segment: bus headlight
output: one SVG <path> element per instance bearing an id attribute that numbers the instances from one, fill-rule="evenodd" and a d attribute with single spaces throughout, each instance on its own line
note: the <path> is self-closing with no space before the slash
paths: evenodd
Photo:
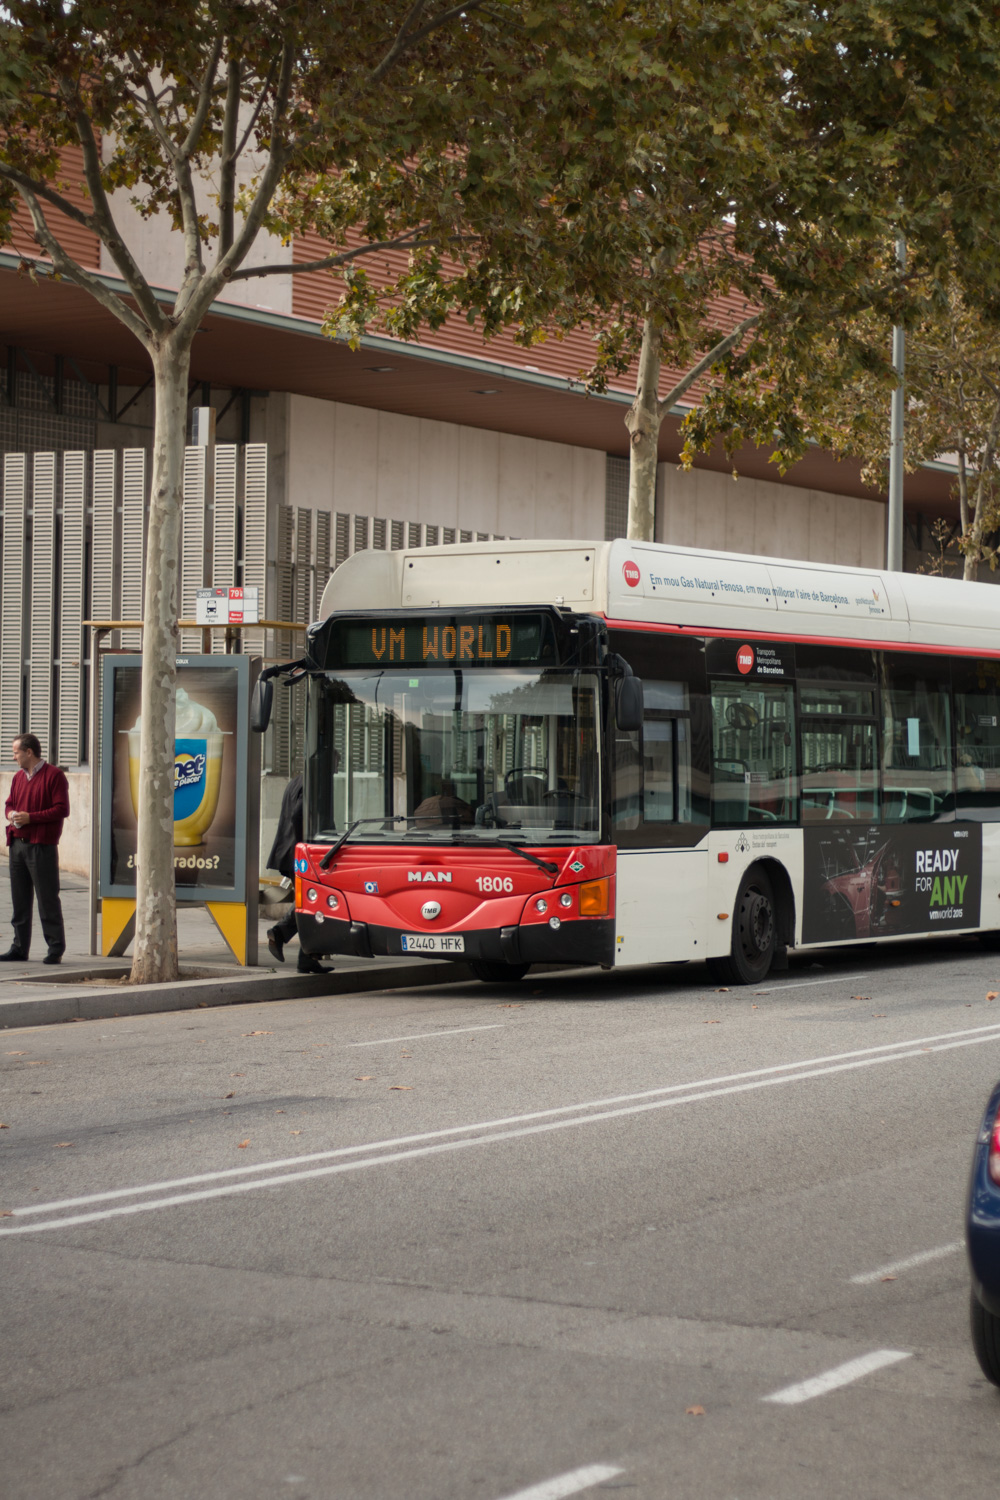
<path id="1" fill-rule="evenodd" d="M 535 903 L 536 910 L 541 914 L 544 914 L 548 909 L 548 903 L 546 899 L 542 898 L 538 898 Z"/>
<path id="2" fill-rule="evenodd" d="M 307 900 L 312 903 L 315 903 L 318 899 L 318 891 L 314 888 L 310 887 L 307 891 Z"/>
<path id="3" fill-rule="evenodd" d="M 330 893 L 327 897 L 326 905 L 331 910 L 337 910 L 339 906 L 339 901 L 337 895 L 334 893 Z"/>
<path id="4" fill-rule="evenodd" d="M 568 892 L 564 892 L 560 897 L 560 905 L 565 908 L 571 907 L 573 903 L 573 896 Z"/>

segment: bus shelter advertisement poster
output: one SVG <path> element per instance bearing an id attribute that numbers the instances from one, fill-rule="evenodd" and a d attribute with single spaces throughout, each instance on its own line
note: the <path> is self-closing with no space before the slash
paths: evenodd
<path id="1" fill-rule="evenodd" d="M 982 831 L 979 823 L 916 823 L 888 825 L 830 825 L 804 829 L 803 941 L 813 943 L 959 930 L 979 927 L 982 883 Z"/>
<path id="2" fill-rule="evenodd" d="M 174 866 L 178 896 L 222 897 L 243 884 L 245 795 L 239 795 L 245 776 L 245 746 L 241 741 L 240 718 L 245 717 L 239 658 L 232 658 L 232 665 L 178 665 L 176 677 L 174 765 Z M 132 893 L 136 884 L 141 713 L 141 669 L 136 658 L 110 660 L 110 680 L 106 678 L 102 838 L 102 883 L 106 894 Z"/>

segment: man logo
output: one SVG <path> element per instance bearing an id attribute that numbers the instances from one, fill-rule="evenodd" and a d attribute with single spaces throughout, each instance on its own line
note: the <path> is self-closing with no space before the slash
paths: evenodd
<path id="1" fill-rule="evenodd" d="M 632 560 L 627 560 L 623 565 L 623 574 L 626 584 L 631 588 L 637 588 L 641 579 L 641 574 L 638 566 Z"/>
<path id="2" fill-rule="evenodd" d="M 452 873 L 448 872 L 427 870 L 428 871 L 407 871 L 408 882 L 429 883 L 452 883 Z"/>
<path id="3" fill-rule="evenodd" d="M 748 644 L 744 644 L 737 650 L 736 661 L 739 672 L 743 675 L 746 675 L 752 671 L 755 659 L 755 655 L 752 647 Z"/>

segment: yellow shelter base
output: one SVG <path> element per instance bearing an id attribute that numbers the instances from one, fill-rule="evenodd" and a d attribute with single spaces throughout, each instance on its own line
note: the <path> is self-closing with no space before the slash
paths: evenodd
<path id="1" fill-rule="evenodd" d="M 207 902 L 206 908 L 227 944 L 239 963 L 245 966 L 248 960 L 247 947 L 248 909 L 246 903 L 224 902 Z"/>
<path id="2" fill-rule="evenodd" d="M 135 935 L 136 903 L 135 898 L 119 898 L 103 897 L 101 905 L 101 952 L 103 956 L 123 956 Z"/>

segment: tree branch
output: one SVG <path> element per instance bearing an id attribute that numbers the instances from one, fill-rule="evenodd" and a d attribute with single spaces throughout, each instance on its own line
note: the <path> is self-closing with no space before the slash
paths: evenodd
<path id="1" fill-rule="evenodd" d="M 98 234 L 139 306 L 147 327 L 158 332 L 164 325 L 164 315 L 151 290 L 145 277 L 126 246 L 116 224 L 103 184 L 101 154 L 91 121 L 79 99 L 71 96 L 67 89 L 66 100 L 73 112 L 74 123 L 81 146 L 85 180 L 94 208 L 91 226 Z"/>
<path id="2" fill-rule="evenodd" d="M 32 218 L 36 239 L 49 258 L 54 269 L 61 275 L 90 293 L 100 305 L 114 314 L 145 347 L 149 347 L 152 329 L 115 293 L 102 282 L 99 277 L 87 271 L 68 255 L 49 229 L 40 205 L 33 191 L 18 188 Z"/>
<path id="3" fill-rule="evenodd" d="M 713 347 L 691 370 L 687 372 L 669 393 L 657 402 L 657 412 L 662 421 L 673 406 L 713 363 L 724 356 L 729 350 L 739 343 L 745 333 L 758 322 L 762 314 L 757 312 L 743 320 L 732 332 Z"/>
<path id="4" fill-rule="evenodd" d="M 379 82 L 405 49 L 411 25 L 418 19 L 428 0 L 415 0 L 410 10 L 404 18 L 400 29 L 388 51 L 372 73 L 370 82 Z"/>
<path id="5" fill-rule="evenodd" d="M 222 143 L 220 162 L 220 222 L 219 251 L 224 255 L 232 245 L 234 237 L 236 168 L 237 161 L 236 136 L 240 100 L 241 66 L 238 56 L 230 55 L 227 64 L 227 92 L 223 124 Z"/>
<path id="6" fill-rule="evenodd" d="M 401 237 L 394 240 L 374 242 L 313 261 L 248 267 L 234 272 L 229 280 L 236 281 L 277 274 L 299 274 L 303 272 L 333 269 L 354 259 L 368 254 L 397 249 L 418 249 L 431 247 L 442 243 L 438 238 L 423 238 Z M 450 236 L 446 243 L 452 244 L 461 239 L 472 239 L 473 237 Z"/>

